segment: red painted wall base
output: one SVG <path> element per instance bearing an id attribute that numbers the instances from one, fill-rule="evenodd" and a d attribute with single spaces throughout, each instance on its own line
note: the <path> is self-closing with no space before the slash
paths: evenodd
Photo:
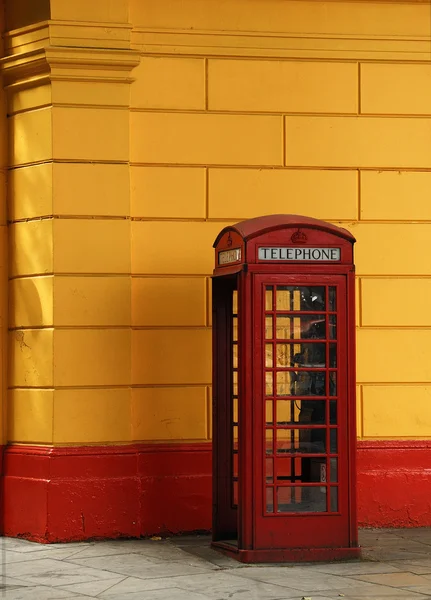
<path id="1" fill-rule="evenodd" d="M 73 541 L 96 538 L 139 537 L 154 534 L 170 534 L 210 529 L 212 504 L 211 493 L 211 444 L 140 444 L 131 446 L 52 448 L 21 446 L 7 447 L 4 452 L 2 498 L 4 535 L 24 538 L 40 542 Z M 360 525 L 372 527 L 404 527 L 431 526 L 431 441 L 376 441 L 358 443 L 358 504 Z"/>
<path id="2" fill-rule="evenodd" d="M 358 517 L 360 526 L 371 527 L 416 527 L 431 526 L 431 440 L 395 441 L 368 441 L 358 443 L 357 467 L 358 471 Z"/>
<path id="3" fill-rule="evenodd" d="M 211 526 L 211 444 L 175 445 L 142 445 L 131 446 L 49 448 L 14 446 L 7 448 L 4 455 L 3 495 L 4 499 L 4 535 L 42 542 L 62 542 L 103 538 L 138 537 L 156 533 L 177 533 L 184 531 L 209 530 Z"/>

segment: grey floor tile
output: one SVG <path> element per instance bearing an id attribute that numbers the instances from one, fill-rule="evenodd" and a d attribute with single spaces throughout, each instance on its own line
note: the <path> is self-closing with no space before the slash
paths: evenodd
<path id="1" fill-rule="evenodd" d="M 110 597 L 111 600 L 207 600 L 207 597 L 197 592 L 192 592 L 175 588 L 166 588 L 168 589 L 151 590 L 135 592 L 113 596 Z"/>
<path id="2" fill-rule="evenodd" d="M 312 570 L 318 572 L 336 575 L 349 576 L 365 574 L 386 573 L 398 572 L 404 570 L 401 566 L 392 565 L 383 563 L 368 561 L 352 562 L 339 563 L 333 563 L 321 565 L 313 565 Z"/>
<path id="3" fill-rule="evenodd" d="M 8 566 L 8 575 L 13 576 L 34 585 L 46 585 L 54 587 L 62 585 L 68 585 L 113 578 L 116 576 L 103 569 L 93 569 L 66 562 L 47 559 L 24 562 L 22 563 L 15 563 Z"/>
<path id="4" fill-rule="evenodd" d="M 267 565 L 244 565 L 210 548 L 211 536 L 188 536 L 159 540 L 119 540 L 48 545 L 7 538 L 0 539 L 0 560 L 6 560 L 2 567 L 8 576 L 2 582 L 8 585 L 6 600 L 78 600 L 82 598 L 98 598 L 108 600 L 259 600 L 301 600 L 303 596 L 318 600 L 340 600 L 343 596 L 348 600 L 416 600 L 431 598 L 431 528 L 417 530 L 361 530 L 360 535 L 364 560 L 332 563 Z"/>
<path id="5" fill-rule="evenodd" d="M 70 592 L 64 592 L 60 590 L 43 586 L 35 586 L 33 587 L 29 587 L 7 590 L 2 597 L 6 600 L 66 600 L 70 598 Z"/>
<path id="6" fill-rule="evenodd" d="M 413 592 L 425 595 L 425 597 L 430 598 L 431 598 L 431 589 L 430 585 L 426 585 L 424 586 L 418 585 L 420 586 L 410 586 L 406 588 L 405 589 L 406 593 Z"/>
<path id="7" fill-rule="evenodd" d="M 209 586 L 201 591 L 180 587 L 159 588 L 158 590 L 150 589 L 142 590 L 131 592 L 125 592 L 107 596 L 99 596 L 108 600 L 132 600 L 136 599 L 149 600 L 209 600 L 212 598 L 219 600 L 298 600 L 303 596 L 297 591 L 293 592 L 274 586 L 267 586 L 254 581 L 252 586 L 244 587 L 238 589 L 231 587 L 225 590 L 219 588 L 211 590 Z"/>
<path id="8" fill-rule="evenodd" d="M 174 587 L 192 592 L 197 592 L 204 595 L 206 599 L 219 600 L 231 599 L 240 600 L 275 600 L 283 597 L 292 598 L 301 594 L 297 591 L 291 591 L 279 586 L 243 579 L 227 571 L 219 571 L 204 575 L 187 576 L 187 575 L 163 579 L 142 580 L 135 578 L 128 578 L 100 595 L 100 597 L 109 600 L 114 596 L 136 592 L 163 589 Z"/>
<path id="9" fill-rule="evenodd" d="M 3 574 L 0 578 L 0 594 L 12 589 L 27 587 L 31 586 L 29 583 L 16 578 L 13 578 Z"/>
<path id="10" fill-rule="evenodd" d="M 431 545 L 431 529 L 426 527 L 422 528 L 398 529 L 394 530 L 394 534 L 395 536 L 407 539 L 420 541 L 429 545 Z"/>
<path id="11" fill-rule="evenodd" d="M 64 544 L 42 544 L 14 538 L 2 537 L 0 540 L 0 548 L 4 548 L 19 552 L 34 552 L 55 550 L 67 548 L 69 549 L 84 548 L 90 544 L 87 542 L 80 542 Z"/>
<path id="12" fill-rule="evenodd" d="M 368 548 L 363 550 L 363 556 L 365 559 L 377 562 L 390 562 L 398 560 L 418 560 L 428 558 L 430 555 L 429 551 L 424 550 L 423 552 L 414 552 L 407 550 L 386 549 L 382 548 L 374 548 L 370 549 Z"/>
<path id="13" fill-rule="evenodd" d="M 157 542 L 146 540 L 123 540 L 119 541 L 101 542 L 92 544 L 80 550 L 75 558 L 92 558 L 102 556 L 117 555 L 134 553 L 137 554 L 141 553 L 150 555 L 159 556 L 163 559 L 175 560 L 176 555 L 180 561 L 184 556 L 184 551 L 180 548 L 173 545 L 168 542 Z"/>
<path id="14" fill-rule="evenodd" d="M 160 545 L 147 545 L 142 546 L 139 553 L 145 556 L 160 560 L 179 561 L 206 561 L 206 559 L 193 552 L 194 547 L 177 547 L 170 544 Z"/>
<path id="15" fill-rule="evenodd" d="M 391 564 L 396 567 L 401 571 L 408 572 L 420 575 L 431 574 L 431 557 L 426 557 L 420 558 L 416 560 L 401 560 L 395 561 L 391 563 L 383 563 L 386 564 Z"/>
<path id="16" fill-rule="evenodd" d="M 376 600 L 380 599 L 389 600 L 425 600 L 423 594 L 411 590 L 403 589 L 399 589 L 392 587 L 369 583 L 358 587 L 357 585 L 351 584 L 347 587 L 340 588 L 332 591 L 335 600 L 338 600 L 341 595 L 350 600 L 353 598 L 357 598 L 363 600 Z"/>
<path id="17" fill-rule="evenodd" d="M 353 595 L 350 593 L 345 593 L 346 600 L 428 600 L 428 597 L 422 594 L 414 593 L 415 592 L 410 593 L 404 591 L 400 593 L 396 589 L 396 594 L 392 594 L 380 595 L 378 593 L 374 592 L 367 596 L 361 595 Z M 338 596 L 332 596 L 329 600 L 343 600 Z M 321 600 L 317 597 L 316 599 L 314 596 L 312 600 Z"/>
<path id="18" fill-rule="evenodd" d="M 141 579 L 136 577 L 126 577 L 125 579 L 99 594 L 99 598 L 105 598 L 111 600 L 112 596 L 129 594 L 135 592 L 150 590 L 168 589 L 177 585 L 175 582 L 176 578 L 145 579 Z"/>
<path id="19" fill-rule="evenodd" d="M 185 535 L 183 536 L 175 536 L 168 539 L 172 544 L 180 547 L 187 545 L 199 545 L 199 544 L 207 546 L 211 543 L 211 535 Z"/>
<path id="20" fill-rule="evenodd" d="M 263 582 L 270 583 L 304 592 L 314 592 L 316 593 L 348 586 L 353 581 L 346 577 L 323 573 L 319 573 L 306 566 L 301 567 L 253 567 L 236 571 L 236 575 L 249 579 L 254 579 Z"/>
<path id="21" fill-rule="evenodd" d="M 303 598 L 303 593 L 299 590 L 273 584 L 260 582 L 255 580 L 244 580 L 233 584 L 229 582 L 224 583 L 220 582 L 217 586 L 211 587 L 207 586 L 202 589 L 202 592 L 208 600 L 274 600 Z"/>
<path id="22" fill-rule="evenodd" d="M 424 586 L 428 585 L 431 594 L 431 579 L 426 577 L 426 576 L 414 574 L 407 572 L 396 572 L 398 573 L 380 574 L 359 575 L 354 578 L 357 580 L 400 588 L 403 588 L 409 586 Z"/>
<path id="23" fill-rule="evenodd" d="M 215 569 L 217 567 L 200 560 L 198 564 L 191 559 L 183 562 L 164 560 L 163 561 L 147 557 L 141 554 L 128 554 L 123 555 L 99 557 L 93 558 L 72 560 L 69 564 L 80 565 L 97 569 L 104 569 L 110 572 L 144 578 L 163 577 L 167 577 L 176 575 L 202 573 Z"/>
<path id="24" fill-rule="evenodd" d="M 59 589 L 67 591 L 70 593 L 86 595 L 86 596 L 95 597 L 102 593 L 108 591 L 126 578 L 120 577 L 117 577 L 110 579 L 94 581 L 84 583 L 80 583 L 68 585 L 60 586 Z"/>
<path id="25" fill-rule="evenodd" d="M 217 551 L 208 546 L 195 546 L 189 545 L 182 548 L 184 552 L 191 556 L 202 559 L 218 567 L 231 569 L 244 568 L 244 564 Z"/>
<path id="26" fill-rule="evenodd" d="M 51 559 L 41 559 L 24 561 L 17 563 L 13 563 L 7 566 L 7 572 L 8 576 L 16 577 L 20 578 L 22 575 L 35 574 L 42 572 L 70 569 L 76 568 L 76 565 L 57 560 Z"/>
<path id="27" fill-rule="evenodd" d="M 79 560 L 86 558 L 95 558 L 103 556 L 114 556 L 136 554 L 142 555 L 142 557 L 147 558 L 152 562 L 179 561 L 185 561 L 198 563 L 207 560 L 194 553 L 189 551 L 189 547 L 178 547 L 168 542 L 156 542 L 145 540 L 135 540 L 123 542 L 95 544 L 90 547 L 84 549 L 73 557 Z"/>
<path id="28" fill-rule="evenodd" d="M 94 581 L 99 577 L 99 573 L 90 572 L 87 570 L 78 569 L 70 571 L 62 572 L 57 571 L 53 572 L 40 573 L 36 575 L 28 575 L 24 576 L 26 581 L 34 585 L 42 585 L 54 587 L 58 587 L 66 585 L 76 585 L 82 583 L 88 583 Z M 112 574 L 108 574 L 108 578 L 113 576 Z"/>
<path id="29" fill-rule="evenodd" d="M 45 558 L 61 560 L 75 556 L 81 551 L 76 548 L 69 548 L 65 548 L 49 550 L 44 550 L 28 552 L 19 552 L 12 550 L 8 550 L 0 554 L 0 559 L 2 564 L 7 564 L 37 560 L 40 560 Z"/>

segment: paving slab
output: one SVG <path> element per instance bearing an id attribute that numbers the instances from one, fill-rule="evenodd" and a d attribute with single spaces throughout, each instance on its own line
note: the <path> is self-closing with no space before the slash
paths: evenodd
<path id="1" fill-rule="evenodd" d="M 362 559 L 345 562 L 256 565 L 244 565 L 210 548 L 210 536 L 183 536 L 153 540 L 122 540 L 65 544 L 38 544 L 21 539 L 0 538 L 0 555 L 2 566 L 0 595 L 8 600 L 74 600 L 94 598 L 105 600 L 299 600 L 306 597 L 315 600 L 418 600 L 431 599 L 431 529 L 361 530 Z"/>
<path id="2" fill-rule="evenodd" d="M 284 587 L 238 577 L 237 571 L 233 574 L 225 570 L 221 570 L 203 575 L 197 575 L 193 577 L 185 576 L 173 577 L 169 579 L 162 579 L 142 580 L 138 578 L 128 578 L 100 595 L 100 598 L 106 598 L 106 600 L 113 600 L 111 596 L 119 596 L 133 592 L 167 589 L 171 587 L 189 591 L 199 592 L 205 596 L 206 600 L 225 600 L 233 598 L 237 600 L 247 600 L 256 598 L 260 600 L 277 600 L 283 597 L 292 598 L 304 595 L 298 590 L 291 590 Z"/>
<path id="3" fill-rule="evenodd" d="M 107 592 L 123 581 L 126 578 L 122 577 L 113 577 L 115 578 L 81 583 L 76 583 L 68 585 L 61 585 L 58 589 L 64 590 L 72 594 L 80 594 L 92 597 L 96 597 L 103 593 L 103 592 Z"/>

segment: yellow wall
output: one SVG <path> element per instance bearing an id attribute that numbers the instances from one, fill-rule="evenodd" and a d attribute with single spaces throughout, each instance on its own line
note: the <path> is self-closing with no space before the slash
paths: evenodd
<path id="1" fill-rule="evenodd" d="M 6 113 L 6 97 L 4 91 L 0 85 L 0 444 L 4 444 L 7 439 L 7 346 L 8 326 L 7 303 L 8 268 L 7 267 L 8 258 L 7 251 L 7 227 L 6 194 L 8 154 L 8 137 Z M 0 1 L 0 28 L 3 32 L 5 25 L 4 5 Z M 2 56 L 4 51 L 3 46 L 3 41 L 1 38 L 0 43 L 0 56 Z"/>
<path id="2" fill-rule="evenodd" d="M 210 275 L 213 264 L 212 241 L 224 224 L 270 212 L 294 212 L 329 220 L 350 229 L 358 239 L 356 250 L 358 281 L 358 435 L 371 438 L 427 436 L 430 420 L 431 366 L 428 295 L 431 279 L 429 270 L 431 133 L 430 3 L 407 2 L 333 2 L 276 0 L 99 0 L 70 2 L 51 0 L 51 23 L 6 36 L 8 59 L 3 68 L 9 85 L 11 165 L 9 201 L 11 266 L 10 301 L 11 346 L 9 434 L 10 441 L 63 444 L 171 440 L 208 440 L 210 433 Z M 45 67 L 35 76 L 20 68 L 18 52 L 47 47 Z"/>

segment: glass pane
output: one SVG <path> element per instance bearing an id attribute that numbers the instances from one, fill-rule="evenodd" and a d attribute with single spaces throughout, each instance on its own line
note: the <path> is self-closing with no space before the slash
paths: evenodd
<path id="1" fill-rule="evenodd" d="M 336 458 L 331 458 L 330 461 L 330 482 L 335 483 L 333 482 L 337 483 L 338 481 L 338 459 Z"/>
<path id="2" fill-rule="evenodd" d="M 295 317 L 296 318 L 285 316 L 276 316 L 276 338 L 281 339 L 289 339 L 300 338 L 300 322 L 299 318 Z M 294 329 L 295 327 L 298 333 L 294 333 Z"/>
<path id="3" fill-rule="evenodd" d="M 294 366 L 303 367 L 324 368 L 326 365 L 326 343 L 290 343 L 286 344 L 277 344 L 276 351 L 276 367 L 289 367 Z"/>
<path id="4" fill-rule="evenodd" d="M 267 286 L 265 292 L 265 310 L 270 311 L 272 311 L 273 307 L 273 297 L 272 288 L 271 286 Z"/>
<path id="5" fill-rule="evenodd" d="M 237 314 L 238 310 L 238 294 L 236 290 L 234 291 L 233 292 L 232 305 L 232 309 L 234 314 Z"/>
<path id="6" fill-rule="evenodd" d="M 291 454 L 295 452 L 299 452 L 299 435 L 298 430 L 290 429 L 276 429 L 276 454 Z"/>
<path id="7" fill-rule="evenodd" d="M 236 396 L 238 395 L 238 371 L 234 370 L 232 373 L 233 395 Z"/>
<path id="8" fill-rule="evenodd" d="M 277 314 L 276 321 L 276 337 L 279 339 L 326 339 L 326 321 L 325 316 L 321 315 L 282 316 Z M 336 317 L 332 315 L 330 318 Z"/>
<path id="9" fill-rule="evenodd" d="M 330 424 L 333 425 L 337 424 L 337 401 L 333 400 L 331 400 L 330 403 Z"/>
<path id="10" fill-rule="evenodd" d="M 278 371 L 276 374 L 276 392 L 277 396 L 326 396 L 326 372 L 321 372 L 299 371 L 300 372 L 288 371 Z"/>
<path id="11" fill-rule="evenodd" d="M 330 368 L 336 368 L 337 366 L 337 345 L 335 344 L 330 344 L 329 347 L 329 364 Z"/>
<path id="12" fill-rule="evenodd" d="M 273 499 L 274 489 L 273 487 L 267 487 L 266 490 L 266 512 L 269 513 L 273 513 L 274 511 L 274 503 Z"/>
<path id="13" fill-rule="evenodd" d="M 338 447 L 337 440 L 337 430 L 335 429 L 331 429 L 330 432 L 330 453 L 334 453 L 333 454 L 337 453 L 337 445 Z"/>
<path id="14" fill-rule="evenodd" d="M 238 398 L 233 398 L 233 402 L 232 406 L 233 414 L 232 416 L 233 420 L 234 423 L 238 423 Z"/>
<path id="15" fill-rule="evenodd" d="M 238 322 L 237 317 L 233 317 L 233 329 L 232 336 L 233 341 L 238 341 Z"/>
<path id="16" fill-rule="evenodd" d="M 332 339 L 337 339 L 337 317 L 334 315 L 330 315 L 329 318 L 329 338 Z"/>
<path id="17" fill-rule="evenodd" d="M 336 396 L 337 394 L 337 373 L 335 372 L 330 372 L 329 375 L 329 395 L 332 396 Z"/>
<path id="18" fill-rule="evenodd" d="M 295 286 L 277 286 L 276 293 L 276 311 L 325 311 L 325 288 L 322 286 L 301 287 Z"/>
<path id="19" fill-rule="evenodd" d="M 277 425 L 285 425 L 290 424 L 293 422 L 298 421 L 299 415 L 299 411 L 294 402 L 289 401 L 285 400 L 277 400 L 276 405 L 276 413 Z"/>
<path id="20" fill-rule="evenodd" d="M 283 310 L 287 310 L 285 311 L 293 310 L 292 301 L 293 300 L 291 291 L 292 289 L 291 287 L 281 286 L 277 286 L 276 291 L 276 311 Z M 299 301 L 299 295 L 298 298 Z"/>
<path id="21" fill-rule="evenodd" d="M 276 344 L 276 367 L 290 367 L 294 365 L 292 363 L 293 353 L 295 350 L 296 344 L 292 345 L 293 344 Z"/>
<path id="22" fill-rule="evenodd" d="M 329 311 L 336 311 L 336 288 L 331 286 L 330 288 L 329 286 Z"/>
<path id="23" fill-rule="evenodd" d="M 236 369 L 238 368 L 238 348 L 237 344 L 234 343 L 232 351 L 233 363 L 233 368 Z"/>
<path id="24" fill-rule="evenodd" d="M 266 317 L 265 320 L 265 339 L 272 339 L 273 337 L 273 321 L 272 317 Z"/>
<path id="25" fill-rule="evenodd" d="M 238 426 L 233 426 L 233 450 L 238 450 Z"/>
<path id="26" fill-rule="evenodd" d="M 234 481 L 233 484 L 233 505 L 236 506 L 238 505 L 238 481 Z"/>
<path id="27" fill-rule="evenodd" d="M 235 453 L 233 455 L 233 477 L 238 477 L 238 455 L 239 454 Z"/>
<path id="28" fill-rule="evenodd" d="M 286 507 L 290 505 L 295 505 L 295 488 L 287 486 L 285 487 L 276 487 L 277 501 L 277 512 L 286 512 Z"/>
<path id="29" fill-rule="evenodd" d="M 276 429 L 276 454 L 287 454 L 304 453 L 321 454 L 326 452 L 326 428 L 319 428 L 315 429 Z"/>
<path id="30" fill-rule="evenodd" d="M 293 387 L 296 376 L 296 374 L 292 372 L 276 372 L 276 395 L 294 395 L 294 387 Z"/>
<path id="31" fill-rule="evenodd" d="M 273 430 L 271 429 L 266 429 L 265 435 L 266 439 L 266 454 L 272 454 L 273 452 Z"/>
<path id="32" fill-rule="evenodd" d="M 325 424 L 326 420 L 326 401 L 322 400 L 297 400 L 293 401 L 287 400 L 277 400 L 276 405 L 276 411 L 277 425 L 289 425 L 295 423 L 305 424 L 308 423 L 314 425 Z"/>
<path id="33" fill-rule="evenodd" d="M 272 372 L 266 372 L 265 375 L 265 393 L 268 397 L 273 395 L 273 376 Z"/>
<path id="34" fill-rule="evenodd" d="M 277 513 L 290 512 L 326 512 L 326 487 L 307 487 L 303 486 L 291 487 L 288 486 L 284 487 L 277 487 Z"/>
<path id="35" fill-rule="evenodd" d="M 273 366 L 273 344 L 265 344 L 265 367 L 268 368 L 272 368 Z"/>
<path id="36" fill-rule="evenodd" d="M 267 400 L 266 403 L 266 424 L 268 425 L 272 425 L 273 423 L 273 404 L 272 400 Z"/>
<path id="37" fill-rule="evenodd" d="M 266 482 L 269 483 L 273 483 L 273 462 L 274 462 L 272 458 L 267 458 L 266 460 L 265 458 L 266 468 Z"/>
<path id="38" fill-rule="evenodd" d="M 330 487 L 330 510 L 333 512 L 338 512 L 338 487 Z"/>
<path id="39" fill-rule="evenodd" d="M 300 474 L 300 463 L 301 459 L 289 457 L 284 457 L 282 458 L 278 458 L 276 462 L 276 476 L 277 482 L 285 482 L 289 481 L 294 482 L 295 480 L 295 467 L 299 467 L 297 470 L 296 475 Z M 294 464 L 299 462 L 299 464 Z"/>
<path id="40" fill-rule="evenodd" d="M 300 470 L 301 471 L 297 470 L 297 475 L 296 479 L 298 482 L 311 483 L 326 482 L 326 458 L 300 458 L 301 466 Z"/>

